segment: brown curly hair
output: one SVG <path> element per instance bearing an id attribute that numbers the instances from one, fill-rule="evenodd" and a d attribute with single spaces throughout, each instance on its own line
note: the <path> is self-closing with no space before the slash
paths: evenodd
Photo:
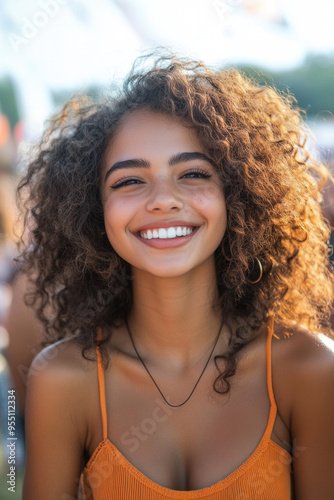
<path id="1" fill-rule="evenodd" d="M 178 118 L 195 129 L 222 180 L 227 209 L 227 229 L 215 256 L 220 308 L 226 318 L 238 317 L 242 321 L 235 334 L 230 336 L 229 353 L 216 357 L 215 362 L 224 359 L 224 368 L 215 382 L 215 389 L 226 393 L 230 387 L 230 377 L 235 373 L 237 354 L 269 314 L 285 325 L 294 322 L 304 325 L 313 331 L 322 331 L 330 335 L 329 317 L 333 292 L 333 276 L 328 257 L 329 226 L 321 213 L 321 190 L 330 175 L 325 167 L 309 155 L 305 148 L 306 134 L 300 110 L 294 107 L 296 101 L 289 95 L 281 95 L 273 88 L 258 85 L 235 69 L 211 70 L 201 62 L 166 55 L 156 58 L 150 70 L 136 62 L 122 88 L 99 104 L 76 98 L 66 104 L 59 116 L 51 120 L 25 175 L 19 184 L 18 192 L 25 210 L 25 226 L 31 235 L 25 245 L 23 235 L 20 260 L 23 270 L 34 274 L 30 303 L 35 305 L 51 342 L 76 333 L 84 355 L 96 342 L 96 327 L 102 327 L 106 341 L 110 336 L 110 327 L 117 324 L 128 315 L 132 302 L 130 265 L 116 254 L 106 237 L 99 185 L 101 166 L 106 148 L 123 117 L 132 111 L 143 109 L 159 112 Z M 257 258 L 262 262 L 263 278 L 255 284 Z"/>

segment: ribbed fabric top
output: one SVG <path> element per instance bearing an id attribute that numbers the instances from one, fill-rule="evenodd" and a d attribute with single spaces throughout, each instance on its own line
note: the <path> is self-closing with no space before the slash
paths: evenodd
<path id="1" fill-rule="evenodd" d="M 271 439 L 272 432 L 277 411 L 272 384 L 271 349 L 271 340 L 273 333 L 273 316 L 268 319 L 267 352 L 267 385 L 270 402 L 270 411 L 266 429 L 256 449 L 239 467 L 226 477 L 211 486 L 197 490 L 185 491 L 174 490 L 161 486 L 150 479 L 132 465 L 108 438 L 104 375 L 101 354 L 97 347 L 97 354 L 98 376 L 103 433 L 103 440 L 96 449 L 85 467 L 80 479 L 79 500 L 164 500 L 171 499 L 188 500 L 192 499 L 229 500 L 288 500 L 292 498 L 291 489 L 291 455 Z"/>

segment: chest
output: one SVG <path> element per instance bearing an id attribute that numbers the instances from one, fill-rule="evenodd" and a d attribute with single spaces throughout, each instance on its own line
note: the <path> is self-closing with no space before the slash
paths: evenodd
<path id="1" fill-rule="evenodd" d="M 124 370 L 115 368 L 106 373 L 105 384 L 108 438 L 132 465 L 157 484 L 173 489 L 186 490 L 205 488 L 225 478 L 240 466 L 247 458 L 251 456 L 263 437 L 268 425 L 270 406 L 267 390 L 265 363 L 261 363 L 254 369 L 245 369 L 241 366 L 234 378 L 232 388 L 228 395 L 221 395 L 214 392 L 213 383 L 217 375 L 214 363 L 211 363 L 191 398 L 184 406 L 173 408 L 166 404 L 149 377 L 135 377 Z M 166 386 L 166 400 L 177 403 L 185 400 L 193 386 L 189 380 L 177 380 L 172 377 L 170 386 Z M 96 425 L 92 436 L 90 447 L 91 455 L 102 439 L 100 426 Z M 97 413 L 96 422 L 101 417 Z"/>

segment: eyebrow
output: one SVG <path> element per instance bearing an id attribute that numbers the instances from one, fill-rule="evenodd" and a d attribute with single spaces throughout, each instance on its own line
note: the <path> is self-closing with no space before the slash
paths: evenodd
<path id="1" fill-rule="evenodd" d="M 119 161 L 115 163 L 110 167 L 106 173 L 104 183 L 112 173 L 118 170 L 126 168 L 150 168 L 150 163 L 146 160 L 138 158 L 133 158 L 135 159 L 130 159 Z M 174 166 L 180 163 L 188 162 L 194 160 L 200 160 L 208 162 L 213 165 L 212 161 L 203 153 L 197 152 L 182 152 L 174 155 L 169 159 L 168 164 L 170 166 Z"/>

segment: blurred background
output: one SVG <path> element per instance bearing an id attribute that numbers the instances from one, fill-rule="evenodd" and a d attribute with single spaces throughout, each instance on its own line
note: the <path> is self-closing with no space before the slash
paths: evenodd
<path id="1" fill-rule="evenodd" d="M 212 66 L 235 66 L 254 76 L 262 83 L 266 82 L 291 93 L 297 98 L 299 106 L 307 112 L 307 119 L 316 139 L 310 147 L 334 169 L 334 3 L 330 0 L 320 0 L 308 3 L 301 0 L 171 0 L 167 2 L 150 0 L 27 0 L 0 1 L 0 384 L 0 441 L 0 473 L 1 477 L 0 498 L 21 498 L 21 487 L 24 464 L 23 416 L 26 376 L 30 362 L 39 349 L 38 343 L 41 333 L 32 313 L 26 310 L 22 300 L 25 284 L 18 275 L 13 259 L 16 255 L 15 238 L 13 227 L 16 216 L 15 199 L 15 184 L 25 168 L 25 157 L 30 145 L 41 135 L 44 121 L 57 111 L 75 91 L 87 92 L 93 96 L 108 90 L 115 81 L 119 82 L 129 70 L 136 57 L 158 46 L 167 47 L 178 54 L 200 59 Z M 8 491 L 8 459 L 7 392 L 15 386 L 16 394 L 16 492 Z M 328 188 L 325 192 L 324 212 L 334 226 L 334 194 Z"/>

